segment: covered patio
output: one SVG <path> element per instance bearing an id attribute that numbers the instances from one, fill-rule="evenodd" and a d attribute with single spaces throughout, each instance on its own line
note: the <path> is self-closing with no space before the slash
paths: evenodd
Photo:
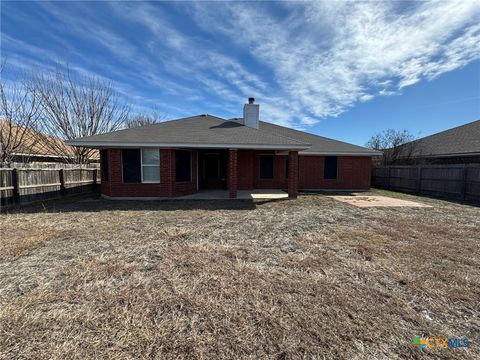
<path id="1" fill-rule="evenodd" d="M 238 190 L 237 193 L 236 199 L 252 200 L 267 200 L 286 199 L 289 197 L 287 192 L 277 189 L 258 189 L 254 190 Z M 201 190 L 193 194 L 184 196 L 178 197 L 178 199 L 192 200 L 217 200 L 232 199 L 228 190 L 214 189 L 209 189 L 207 190 Z"/>
<path id="2" fill-rule="evenodd" d="M 229 149 L 227 157 L 227 189 L 230 198 L 238 198 L 240 193 L 244 190 L 253 195 L 257 189 L 261 193 L 269 189 L 274 188 L 287 189 L 288 192 L 287 197 L 292 198 L 296 198 L 298 193 L 298 151 L 272 150 L 246 150 Z M 285 167 L 285 173 L 279 176 L 284 184 L 279 186 L 279 180 L 274 170 L 278 170 L 274 164 L 277 153 L 282 153 L 284 158 L 288 161 L 288 166 Z M 272 162 L 266 172 L 268 173 L 266 177 L 262 179 L 262 167 L 260 159 L 262 156 L 269 157 Z M 251 157 L 240 156 L 241 154 L 246 155 L 250 155 Z M 249 174 L 253 176 L 249 180 L 245 178 L 249 178 Z"/>

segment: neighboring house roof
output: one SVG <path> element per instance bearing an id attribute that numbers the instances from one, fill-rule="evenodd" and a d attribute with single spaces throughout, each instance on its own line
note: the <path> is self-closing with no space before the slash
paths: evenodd
<path id="1" fill-rule="evenodd" d="M 407 151 L 411 152 L 411 157 L 439 157 L 480 155 L 480 119 L 473 122 L 434 134 L 411 142 L 401 146 Z"/>
<path id="2" fill-rule="evenodd" d="M 62 158 L 75 156 L 73 149 L 65 144 L 61 139 L 41 133 L 32 129 L 25 129 L 13 123 L 10 123 L 5 120 L 0 120 L 0 139 L 3 144 L 7 143 L 7 138 L 10 134 L 13 138 L 23 136 L 21 143 L 14 151 L 13 155 L 20 156 L 51 158 Z M 91 155 L 91 159 L 99 159 L 98 151 Z"/>
<path id="3" fill-rule="evenodd" d="M 164 122 L 156 124 L 121 130 L 109 133 L 67 141 L 67 145 L 95 147 L 136 147 L 149 146 L 172 147 L 213 148 L 233 147 L 243 149 L 299 150 L 303 153 L 344 154 L 373 156 L 379 154 L 379 152 L 353 145 L 264 122 L 260 122 L 259 129 L 252 128 L 244 125 L 239 119 L 232 119 L 228 120 L 210 115 L 200 115 L 192 117 Z"/>

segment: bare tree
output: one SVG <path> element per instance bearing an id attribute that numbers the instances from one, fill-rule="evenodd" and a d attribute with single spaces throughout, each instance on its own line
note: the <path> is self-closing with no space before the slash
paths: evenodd
<path id="1" fill-rule="evenodd" d="M 33 72 L 31 86 L 42 106 L 42 129 L 44 133 L 64 141 L 82 137 L 95 135 L 116 130 L 122 127 L 128 117 L 129 111 L 128 105 L 121 101 L 112 84 L 97 77 L 73 77 L 69 69 L 64 70 L 58 65 L 55 73 L 49 73 Z M 65 158 L 80 164 L 88 163 L 96 150 L 88 148 L 75 147 L 72 151 L 74 156 Z M 45 141 L 51 150 L 59 154 L 65 154 L 65 146 L 62 141 Z"/>
<path id="2" fill-rule="evenodd" d="M 137 114 L 127 119 L 125 123 L 126 127 L 129 128 L 137 127 L 142 126 L 154 124 L 158 123 L 164 120 L 164 117 L 160 115 L 161 114 L 157 111 L 152 111 L 151 113 L 147 114 Z"/>
<path id="3" fill-rule="evenodd" d="M 41 111 L 39 102 L 36 95 L 35 90 L 29 87 L 25 75 L 16 75 L 9 84 L 4 79 L 4 71 L 6 62 L 4 61 L 0 68 L 0 74 L 2 79 L 0 82 L 0 166 L 9 166 L 16 156 L 21 154 L 24 158 L 30 155 L 36 142 L 35 133 Z"/>
<path id="4" fill-rule="evenodd" d="M 395 163 L 401 159 L 404 161 L 408 161 L 412 156 L 416 146 L 414 141 L 415 139 L 414 135 L 405 129 L 402 130 L 388 129 L 380 133 L 373 135 L 366 144 L 367 147 L 377 150 L 382 151 L 383 155 L 381 161 L 382 165 L 387 165 Z"/>

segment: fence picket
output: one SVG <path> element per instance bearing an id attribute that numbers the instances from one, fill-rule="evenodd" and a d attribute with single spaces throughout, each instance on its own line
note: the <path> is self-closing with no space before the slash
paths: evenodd
<path id="1" fill-rule="evenodd" d="M 19 204 L 23 204 L 40 200 L 45 200 L 75 194 L 95 191 L 97 184 L 97 168 L 68 168 L 64 169 L 30 168 L 0 168 L 0 197 L 1 205 Z"/>
<path id="2" fill-rule="evenodd" d="M 380 188 L 449 198 L 463 200 L 480 201 L 480 165 L 474 164 L 461 165 L 455 164 L 449 164 L 447 165 L 422 165 L 382 166 L 372 168 L 372 186 Z"/>

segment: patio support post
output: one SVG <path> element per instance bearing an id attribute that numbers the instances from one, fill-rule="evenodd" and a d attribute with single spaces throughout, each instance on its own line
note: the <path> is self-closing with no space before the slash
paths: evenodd
<path id="1" fill-rule="evenodd" d="M 288 175 L 288 194 L 289 198 L 297 198 L 298 192 L 298 178 L 299 180 L 298 171 L 298 151 L 290 151 L 288 157 L 289 162 Z"/>
<path id="2" fill-rule="evenodd" d="M 237 175 L 238 177 L 237 170 L 237 156 L 238 151 L 235 149 L 229 149 L 228 158 L 228 183 L 229 197 L 232 198 L 236 198 L 237 196 L 237 190 L 238 184 Z"/>

